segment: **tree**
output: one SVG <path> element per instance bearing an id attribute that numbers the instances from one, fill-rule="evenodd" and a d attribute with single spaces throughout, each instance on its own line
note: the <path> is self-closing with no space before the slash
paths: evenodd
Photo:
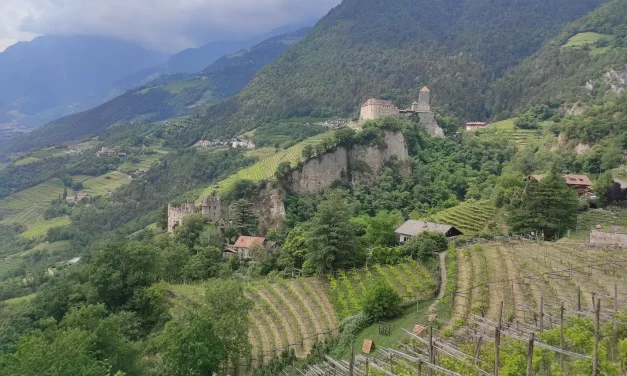
<path id="1" fill-rule="evenodd" d="M 363 311 L 375 322 L 385 319 L 389 319 L 398 316 L 401 312 L 402 299 L 395 290 L 384 281 L 379 281 L 366 292 L 363 303 Z"/>
<path id="2" fill-rule="evenodd" d="M 528 182 L 519 200 L 510 206 L 508 214 L 508 225 L 513 233 L 525 233 L 539 231 L 544 234 L 545 239 L 553 239 L 560 236 L 568 229 L 575 227 L 577 219 L 578 201 L 576 192 L 567 186 L 563 177 L 559 170 L 554 166 L 549 174 L 539 182 L 532 179 Z"/>
<path id="3" fill-rule="evenodd" d="M 248 313 L 253 307 L 253 302 L 244 295 L 243 287 L 240 282 L 233 280 L 216 279 L 206 283 L 205 300 L 207 306 L 206 317 L 214 324 L 216 333 L 221 340 L 224 347 L 226 364 L 236 366 L 240 360 L 250 356 L 251 348 L 248 339 L 249 318 Z"/>
<path id="4" fill-rule="evenodd" d="M 195 308 L 193 309 L 187 308 L 183 316 L 167 323 L 159 341 L 163 358 L 166 374 L 176 376 L 210 376 L 216 373 L 220 365 L 224 361 L 226 354 L 224 344 L 218 335 L 206 307 L 189 303 Z"/>
<path id="5" fill-rule="evenodd" d="M 358 250 L 354 226 L 350 221 L 350 209 L 345 197 L 340 192 L 334 191 L 319 205 L 317 212 L 307 228 L 306 245 L 309 252 L 304 266 L 309 272 L 320 273 L 327 272 L 356 262 Z"/>
<path id="6" fill-rule="evenodd" d="M 191 257 L 185 266 L 183 272 L 185 279 L 192 281 L 198 281 L 217 277 L 220 269 L 221 253 L 220 249 L 213 247 L 206 247 L 199 250 L 197 254 Z"/>
<path id="7" fill-rule="evenodd" d="M 302 153 L 303 159 L 306 161 L 310 159 L 314 156 L 314 151 L 315 153 L 314 147 L 310 144 L 308 144 L 304 146 Z"/>
<path id="8" fill-rule="evenodd" d="M 105 303 L 108 309 L 115 311 L 127 305 L 137 288 L 147 287 L 156 282 L 160 275 L 159 260 L 156 250 L 149 244 L 130 241 L 105 245 L 101 251 L 96 253 L 89 266 L 90 275 L 89 280 L 97 292 L 99 301 Z"/>
<path id="9" fill-rule="evenodd" d="M 288 185 L 289 182 L 291 178 L 292 170 L 291 164 L 288 162 L 284 161 L 279 164 L 275 173 L 275 176 L 280 183 L 285 186 Z"/>
<path id="10" fill-rule="evenodd" d="M 368 246 L 373 246 L 377 245 L 384 246 L 394 246 L 398 244 L 398 239 L 394 231 L 403 221 L 403 217 L 401 213 L 397 211 L 387 212 L 389 211 L 380 210 L 374 217 L 364 216 L 358 217 L 353 219 L 352 222 L 360 224 L 365 227 L 365 231 L 364 240 Z"/>
<path id="11" fill-rule="evenodd" d="M 247 201 L 242 199 L 236 201 L 233 205 L 233 226 L 237 231 L 239 235 L 252 235 L 256 232 L 258 224 L 258 218 L 254 213 L 251 208 L 251 204 Z"/>
<path id="12" fill-rule="evenodd" d="M 167 230 L 168 226 L 168 206 L 167 204 L 163 204 L 159 209 L 157 213 L 157 227 L 163 230 Z"/>
<path id="13" fill-rule="evenodd" d="M 593 187 L 598 201 L 601 206 L 607 206 L 611 201 L 610 197 L 613 189 L 614 181 L 611 171 L 608 171 L 601 174 L 598 178 Z"/>
<path id="14" fill-rule="evenodd" d="M 306 244 L 306 233 L 304 229 L 301 225 L 298 225 L 289 232 L 285 241 L 280 251 L 278 262 L 278 264 L 284 268 L 301 268 L 305 260 L 308 251 Z"/>
<path id="15" fill-rule="evenodd" d="M 406 256 L 410 256 L 414 259 L 421 260 L 423 263 L 435 257 L 436 253 L 444 251 L 447 249 L 447 241 L 445 237 L 442 233 L 426 231 L 419 234 L 415 237 L 411 239 L 402 246 L 402 253 Z"/>
<path id="16" fill-rule="evenodd" d="M 192 251 L 198 242 L 200 235 L 204 228 L 205 224 L 205 220 L 201 214 L 191 214 L 193 215 L 186 216 L 183 221 L 183 224 L 175 229 L 175 239 L 180 242 L 184 244 Z"/>
<path id="17" fill-rule="evenodd" d="M 156 328 L 161 328 L 170 319 L 168 297 L 168 292 L 167 285 L 163 282 L 147 287 L 137 288 L 134 293 L 130 304 L 132 311 L 138 315 L 143 333 L 147 334 Z"/>

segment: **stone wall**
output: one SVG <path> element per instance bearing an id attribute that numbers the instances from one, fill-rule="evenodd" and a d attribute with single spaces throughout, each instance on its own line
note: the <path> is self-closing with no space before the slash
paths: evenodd
<path id="1" fill-rule="evenodd" d="M 601 244 L 614 245 L 627 246 L 627 233 L 617 233 L 607 232 L 596 230 L 592 230 L 590 233 L 590 244 Z"/>
<path id="2" fill-rule="evenodd" d="M 306 194 L 315 193 L 325 189 L 349 171 L 360 165 L 366 165 L 370 173 L 374 175 L 393 157 L 401 161 L 406 161 L 409 157 L 406 141 L 402 133 L 386 131 L 384 135 L 385 147 L 380 147 L 376 145 L 358 145 L 349 150 L 341 147 L 334 151 L 312 159 L 307 162 L 300 171 L 293 171 L 291 186 L 293 191 L 299 194 Z M 358 180 L 363 182 L 363 176 Z M 365 171 L 360 171 L 361 175 Z"/>
<path id="3" fill-rule="evenodd" d="M 179 206 L 173 206 L 170 204 L 168 204 L 168 233 L 172 233 L 175 227 L 182 225 L 184 217 L 196 213 L 196 208 L 193 202 L 187 202 Z"/>

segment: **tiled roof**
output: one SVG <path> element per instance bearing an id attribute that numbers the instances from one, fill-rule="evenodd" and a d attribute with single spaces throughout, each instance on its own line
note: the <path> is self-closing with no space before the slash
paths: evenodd
<path id="1" fill-rule="evenodd" d="M 568 175 L 564 175 L 564 178 L 567 185 L 575 185 L 592 186 L 592 183 L 588 176 L 584 175 L 576 175 L 570 174 Z M 532 178 L 538 181 L 540 181 L 546 176 L 544 175 L 531 175 Z"/>
<path id="2" fill-rule="evenodd" d="M 421 91 L 422 92 L 430 92 L 430 89 L 426 86 L 422 88 Z"/>
<path id="3" fill-rule="evenodd" d="M 408 220 L 395 231 L 395 233 L 405 235 L 411 236 L 415 236 L 420 233 L 427 231 L 439 232 L 445 234 L 455 226 L 413 220 Z"/>
<path id="4" fill-rule="evenodd" d="M 235 248 L 251 248 L 254 244 L 263 245 L 266 239 L 262 237 L 240 236 L 234 245 Z"/>
<path id="5" fill-rule="evenodd" d="M 373 98 L 369 98 L 364 104 L 364 106 L 373 105 L 391 105 L 393 104 L 391 100 L 385 100 Z"/>

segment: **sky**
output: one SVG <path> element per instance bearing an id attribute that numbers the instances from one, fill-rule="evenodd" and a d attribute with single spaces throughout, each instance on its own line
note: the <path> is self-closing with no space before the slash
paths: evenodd
<path id="1" fill-rule="evenodd" d="M 306 22 L 320 18 L 341 1 L 339 0 L 0 0 L 0 52 L 18 41 L 27 41 L 44 34 L 76 34 L 106 36 L 137 42 L 145 47 L 162 52 L 174 53 L 186 48 L 195 47 L 211 41 L 242 38 L 266 32 L 283 25 Z"/>

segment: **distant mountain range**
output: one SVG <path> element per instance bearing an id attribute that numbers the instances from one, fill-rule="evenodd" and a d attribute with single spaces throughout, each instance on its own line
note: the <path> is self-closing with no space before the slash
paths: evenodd
<path id="1" fill-rule="evenodd" d="M 89 36 L 41 36 L 29 42 L 21 42 L 8 48 L 0 54 L 0 123 L 11 122 L 36 127 L 63 116 L 91 108 L 161 75 L 175 73 L 197 73 L 221 57 L 251 46 L 271 37 L 300 29 L 304 25 L 288 25 L 245 40 L 211 42 L 197 48 L 186 49 L 170 57 L 166 55 L 147 50 L 135 43 L 108 38 Z"/>
<path id="2" fill-rule="evenodd" d="M 311 28 L 306 27 L 293 32 L 270 38 L 254 46 L 220 58 L 197 74 L 165 74 L 145 84 L 129 91 L 92 109 L 61 118 L 12 141 L 9 145 L 3 145 L 3 150 L 22 151 L 54 143 L 71 140 L 77 137 L 97 133 L 104 130 L 115 123 L 135 119 L 139 121 L 154 121 L 196 112 L 208 106 L 238 93 L 255 75 L 259 70 L 285 52 L 295 43 L 305 37 Z"/>

